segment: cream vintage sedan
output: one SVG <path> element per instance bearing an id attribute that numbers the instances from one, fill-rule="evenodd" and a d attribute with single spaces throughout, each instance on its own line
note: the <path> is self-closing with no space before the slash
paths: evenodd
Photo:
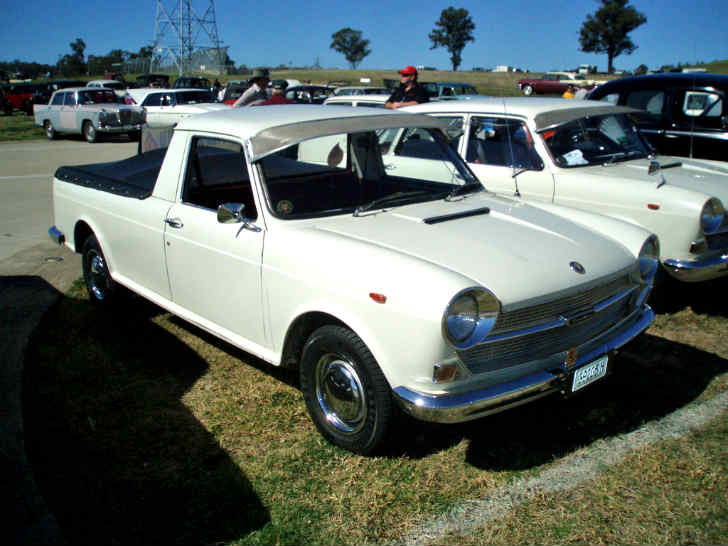
<path id="1" fill-rule="evenodd" d="M 723 163 L 655 155 L 636 128 L 630 116 L 639 115 L 637 110 L 591 101 L 521 97 L 517 98 L 485 98 L 459 102 L 418 105 L 403 110 L 437 116 L 448 120 L 455 145 L 470 167 L 488 189 L 502 194 L 573 207 L 621 219 L 643 227 L 659 236 L 661 247 L 661 261 L 666 271 L 675 278 L 685 281 L 701 281 L 728 275 L 728 223 L 723 205 L 728 201 L 728 167 Z M 413 154 L 425 157 L 422 143 L 412 143 Z"/>
<path id="2" fill-rule="evenodd" d="M 127 90 L 127 103 L 137 104 L 144 108 L 146 115 L 146 122 L 149 127 L 164 127 L 173 126 L 188 116 L 202 114 L 222 110 L 230 110 L 230 105 L 217 103 L 211 91 L 204 89 L 175 89 L 139 88 Z"/>
<path id="3" fill-rule="evenodd" d="M 167 148 L 111 164 L 61 167 L 53 182 L 54 222 L 50 235 L 81 253 L 90 300 L 103 307 L 113 301 L 115 284 L 122 284 L 187 320 L 274 365 L 298 368 L 302 393 L 313 422 L 329 441 L 350 450 L 368 454 L 383 442 L 397 405 L 421 420 L 449 423 L 471 420 L 555 393 L 578 392 L 611 371 L 616 350 L 647 328 L 655 316 L 646 301 L 653 284 L 659 250 L 658 238 L 633 224 L 554 205 L 533 205 L 487 192 L 448 143 L 442 130 L 447 122 L 431 117 L 359 108 L 285 105 L 241 109 L 187 117 L 177 125 Z M 427 173 L 414 164 L 391 171 L 382 155 L 382 138 L 404 130 L 435 142 L 440 155 Z"/>

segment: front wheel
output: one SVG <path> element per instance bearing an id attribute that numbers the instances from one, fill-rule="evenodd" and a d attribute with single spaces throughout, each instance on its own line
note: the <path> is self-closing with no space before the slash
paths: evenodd
<path id="1" fill-rule="evenodd" d="M 116 290 L 116 286 L 110 275 L 107 263 L 97 239 L 94 235 L 90 235 L 83 244 L 82 251 L 82 266 L 84 278 L 90 300 L 95 304 L 101 306 L 108 306 L 113 302 Z"/>
<path id="2" fill-rule="evenodd" d="M 45 133 L 48 139 L 53 141 L 56 137 L 56 132 L 52 124 L 48 119 L 44 123 L 44 127 Z"/>
<path id="3" fill-rule="evenodd" d="M 84 121 L 82 128 L 83 135 L 87 142 L 94 143 L 98 141 L 98 134 L 96 129 L 91 121 Z"/>
<path id="4" fill-rule="evenodd" d="M 300 371 L 300 382 L 307 408 L 316 426 L 323 436 L 336 445 L 357 453 L 368 454 L 378 446 L 384 437 L 392 417 L 392 401 L 389 385 L 370 351 L 359 337 L 349 329 L 340 326 L 328 325 L 318 329 L 310 336 L 303 349 Z"/>
<path id="5" fill-rule="evenodd" d="M 533 87 L 529 85 L 525 85 L 524 87 L 523 85 L 522 91 L 524 95 L 529 96 L 533 94 Z"/>

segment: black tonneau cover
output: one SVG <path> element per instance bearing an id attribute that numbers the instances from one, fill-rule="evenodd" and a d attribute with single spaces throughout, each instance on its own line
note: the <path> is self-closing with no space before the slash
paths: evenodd
<path id="1" fill-rule="evenodd" d="M 55 177 L 59 180 L 131 198 L 145 199 L 152 194 L 167 148 L 162 148 L 149 152 L 134 156 L 128 159 L 112 162 L 78 166 L 62 166 L 55 172 Z"/>

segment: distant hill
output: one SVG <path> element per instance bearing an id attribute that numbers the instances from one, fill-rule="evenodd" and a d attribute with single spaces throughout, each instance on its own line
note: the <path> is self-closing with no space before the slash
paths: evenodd
<path id="1" fill-rule="evenodd" d="M 713 73 L 724 74 L 728 74 L 728 60 L 723 60 L 721 61 L 713 61 L 713 62 L 701 65 L 699 66 L 706 68 L 707 72 Z"/>

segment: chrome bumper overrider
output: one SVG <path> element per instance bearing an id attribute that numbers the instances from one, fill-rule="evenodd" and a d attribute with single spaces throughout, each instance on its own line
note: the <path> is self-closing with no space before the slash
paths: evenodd
<path id="1" fill-rule="evenodd" d="M 677 279 L 689 282 L 697 282 L 711 279 L 725 275 L 728 275 L 728 252 L 698 261 L 685 261 L 670 259 L 665 260 L 664 264 L 669 273 Z"/>
<path id="2" fill-rule="evenodd" d="M 63 245 L 65 242 L 65 235 L 61 231 L 57 229 L 55 225 L 48 229 L 48 233 L 52 241 L 59 245 Z"/>
<path id="3" fill-rule="evenodd" d="M 434 395 L 417 392 L 404 387 L 396 387 L 393 392 L 395 399 L 407 413 L 423 421 L 446 423 L 464 422 L 529 402 L 546 395 L 563 390 L 563 381 L 576 369 L 593 361 L 601 356 L 619 348 L 645 330 L 654 320 L 654 313 L 650 307 L 646 305 L 630 317 L 597 346 L 586 352 L 579 357 L 573 369 L 569 371 L 539 371 L 513 381 L 472 391 L 454 394 Z"/>

